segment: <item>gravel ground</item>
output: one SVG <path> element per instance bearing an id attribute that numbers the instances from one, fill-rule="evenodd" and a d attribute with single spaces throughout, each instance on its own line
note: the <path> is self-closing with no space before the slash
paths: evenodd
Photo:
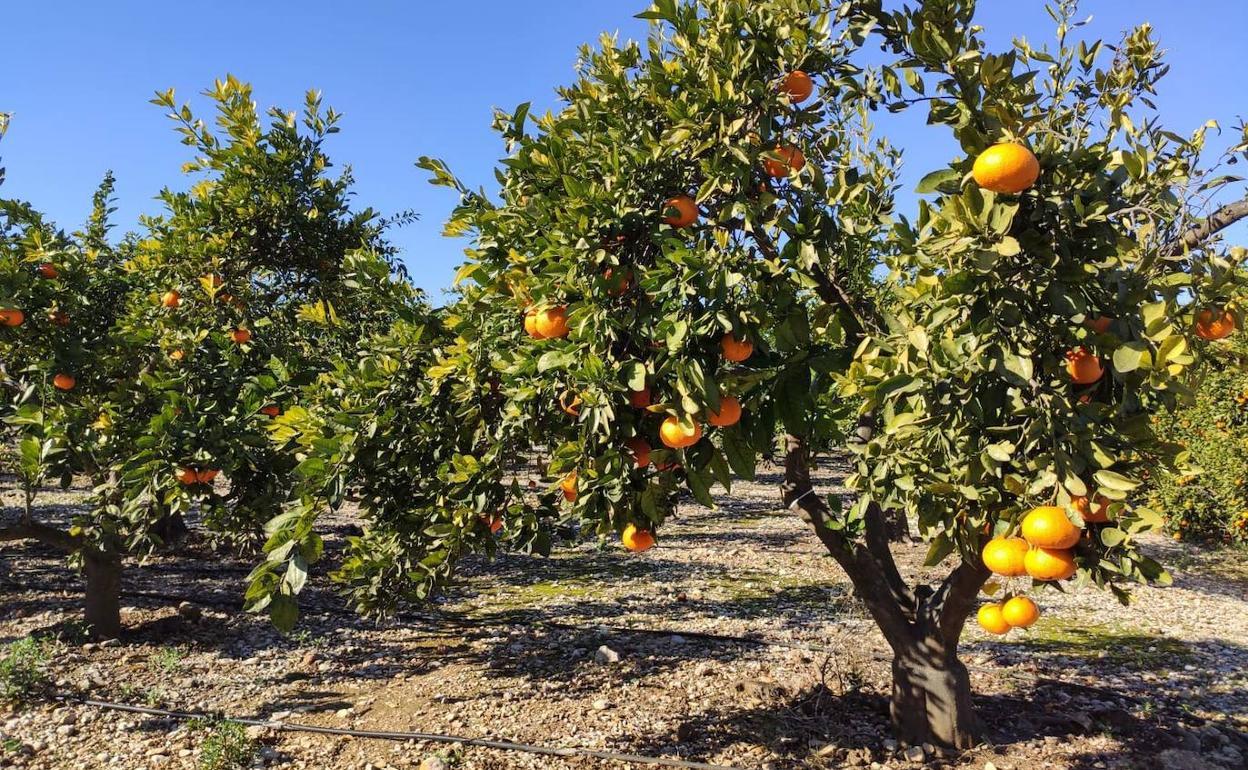
<path id="1" fill-rule="evenodd" d="M 883 640 L 853 598 L 847 581 L 795 516 L 776 508 L 778 476 L 764 469 L 756 483 L 738 483 L 714 511 L 688 503 L 662 533 L 659 547 L 639 556 L 587 544 L 546 559 L 509 555 L 466 563 L 460 582 L 432 607 L 380 624 L 357 620 L 332 594 L 313 590 L 299 631 L 287 638 L 235 608 L 249 564 L 192 541 L 182 557 L 158 557 L 127 569 L 124 600 L 127 638 L 103 645 L 83 641 L 76 627 L 79 583 L 57 555 L 28 544 L 0 545 L 0 643 L 38 634 L 51 655 L 49 686 L 20 707 L 0 707 L 0 768 L 208 768 L 222 731 L 211 726 L 85 707 L 84 698 L 323 727 L 435 733 L 699 761 L 740 768 L 1156 768 L 1194 770 L 1248 767 L 1248 571 L 1243 552 L 1205 550 L 1158 538 L 1147 548 L 1172 569 L 1174 586 L 1138 589 L 1130 609 L 1090 586 L 1035 594 L 1045 616 L 1033 629 L 998 640 L 968 628 L 962 645 L 990 740 L 957 757 L 889 740 L 886 712 L 889 660 Z M 638 765 L 585 757 L 554 757 L 483 748 L 319 735 L 253 727 L 242 740 L 256 750 L 245 766 L 275 768 L 466 768 L 626 768 Z M 900 544 L 895 551 L 906 577 L 937 574 L 919 567 L 925 548 Z M 45 504 L 72 506 L 82 491 L 46 494 Z M 16 501 L 11 485 L 0 479 L 7 517 Z M 344 518 L 329 541 L 331 553 L 351 524 Z M 754 644 L 706 635 L 750 637 Z"/>

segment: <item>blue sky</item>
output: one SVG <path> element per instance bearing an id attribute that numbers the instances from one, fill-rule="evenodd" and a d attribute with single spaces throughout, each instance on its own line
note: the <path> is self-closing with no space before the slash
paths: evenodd
<path id="1" fill-rule="evenodd" d="M 493 187 L 492 169 L 503 149 L 489 128 L 492 109 L 532 101 L 539 110 L 554 104 L 553 87 L 571 80 L 578 45 L 610 30 L 635 39 L 645 35 L 645 23 L 631 17 L 648 6 L 646 0 L 485 0 L 458 3 L 396 0 L 269 2 L 217 0 L 211 3 L 123 0 L 105 3 L 5 0 L 3 39 L 6 76 L 0 84 L 0 110 L 16 114 L 0 150 L 8 175 L 2 194 L 29 200 L 64 226 L 77 226 L 87 214 L 91 193 L 108 168 L 118 174 L 118 228 L 132 229 L 140 213 L 160 210 L 151 197 L 164 185 L 182 186 L 179 165 L 189 157 L 160 109 L 147 103 L 155 90 L 173 87 L 207 118 L 210 108 L 198 93 L 227 72 L 253 83 L 260 107 L 299 108 L 306 88 L 322 89 L 326 103 L 344 113 L 343 130 L 327 148 L 336 163 L 351 163 L 358 180 L 358 201 L 387 213 L 414 208 L 422 220 L 392 234 L 416 283 L 436 296 L 450 283 L 464 244 L 440 237 L 441 223 L 455 201 L 447 189 L 429 186 L 413 161 L 425 154 L 443 158 L 469 185 Z M 1108 40 L 1139 21 L 1151 21 L 1170 54 L 1172 70 L 1158 103 L 1170 128 L 1185 134 L 1210 117 L 1228 128 L 1248 113 L 1248 81 L 1238 70 L 1248 13 L 1245 0 L 1205 0 L 1195 3 L 1166 0 L 1085 0 L 1082 13 L 1094 16 L 1091 32 Z M 1004 46 L 1012 36 L 1024 36 L 1037 43 L 1051 39 L 1052 24 L 1039 0 L 981 0 L 979 16 L 993 45 Z M 947 161 L 953 151 L 942 129 L 925 128 L 919 114 L 883 123 L 894 143 L 907 150 L 907 185 Z"/>

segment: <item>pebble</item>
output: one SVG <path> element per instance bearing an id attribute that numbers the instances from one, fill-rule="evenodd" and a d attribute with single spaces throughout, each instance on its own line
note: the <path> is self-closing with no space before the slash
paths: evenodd
<path id="1" fill-rule="evenodd" d="M 595 662 L 602 664 L 613 664 L 619 662 L 621 658 L 619 653 L 606 645 L 602 645 L 596 651 L 594 656 Z"/>

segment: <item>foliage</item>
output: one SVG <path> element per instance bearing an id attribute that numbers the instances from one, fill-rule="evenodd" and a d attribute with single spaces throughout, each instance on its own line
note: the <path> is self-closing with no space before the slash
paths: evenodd
<path id="1" fill-rule="evenodd" d="M 1174 473 L 1161 472 L 1149 475 L 1147 489 L 1148 503 L 1165 517 L 1168 530 L 1178 537 L 1248 543 L 1248 343 L 1239 335 L 1212 349 L 1202 366 L 1200 383 L 1195 392 L 1195 402 L 1157 417 L 1158 432 L 1188 452 L 1193 466 Z"/>
<path id="2" fill-rule="evenodd" d="M 0 701 L 21 702 L 49 680 L 45 668 L 51 658 L 48 644 L 33 637 L 25 637 L 9 643 L 0 648 Z"/>

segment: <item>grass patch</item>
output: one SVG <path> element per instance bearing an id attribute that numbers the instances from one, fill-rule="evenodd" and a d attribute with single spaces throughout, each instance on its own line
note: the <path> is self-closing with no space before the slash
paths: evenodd
<path id="1" fill-rule="evenodd" d="M 216 722 L 195 722 L 194 726 L 208 733 L 201 745 L 199 770 L 244 770 L 250 766 L 258 750 L 258 745 L 247 737 L 245 728 L 242 724 L 228 720 Z"/>
<path id="2" fill-rule="evenodd" d="M 1172 670 L 1190 661 L 1194 657 L 1187 645 L 1177 640 L 1143 632 L 1138 629 L 1101 625 L 1082 626 L 1072 624 L 1059 618 L 1042 618 L 1019 643 L 1023 646 L 1037 652 L 1081 658 L 1101 660 L 1111 665 L 1135 671 L 1154 670 Z"/>
<path id="3" fill-rule="evenodd" d="M 25 701 L 31 693 L 46 683 L 47 679 L 46 667 L 51 658 L 50 644 L 29 636 L 0 647 L 0 700 L 19 703 Z"/>

